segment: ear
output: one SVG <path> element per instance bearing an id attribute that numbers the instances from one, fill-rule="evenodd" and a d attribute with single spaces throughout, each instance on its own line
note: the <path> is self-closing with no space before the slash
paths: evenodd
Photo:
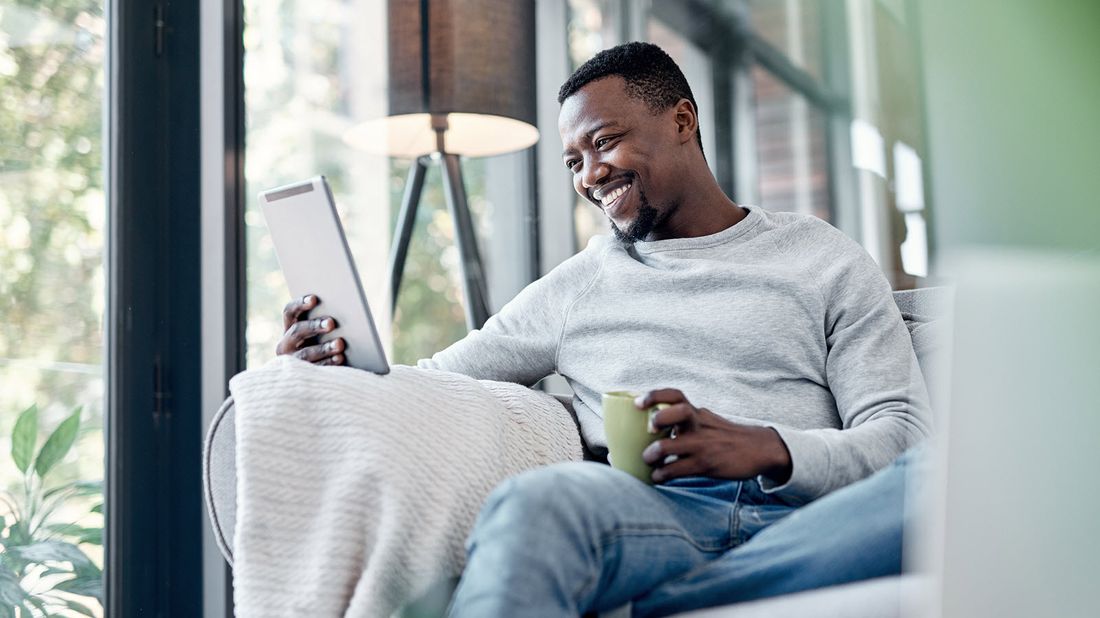
<path id="1" fill-rule="evenodd" d="M 677 126 L 677 135 L 681 144 L 694 140 L 698 129 L 698 121 L 697 112 L 695 108 L 689 100 L 685 98 L 681 98 L 673 108 L 673 116 Z"/>

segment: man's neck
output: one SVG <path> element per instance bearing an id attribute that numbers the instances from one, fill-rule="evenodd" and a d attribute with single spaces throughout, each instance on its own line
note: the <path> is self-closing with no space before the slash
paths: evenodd
<path id="1" fill-rule="evenodd" d="M 698 189 L 692 191 L 690 197 L 686 196 L 681 200 L 678 208 L 664 225 L 650 233 L 645 240 L 650 241 L 678 238 L 692 238 L 706 236 L 718 233 L 736 224 L 747 216 L 747 211 L 726 196 L 707 168 L 705 178 L 700 178 L 698 183 L 694 184 Z"/>

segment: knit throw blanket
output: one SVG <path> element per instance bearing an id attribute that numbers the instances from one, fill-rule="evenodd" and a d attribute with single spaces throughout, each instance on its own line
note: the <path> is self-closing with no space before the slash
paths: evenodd
<path id="1" fill-rule="evenodd" d="M 242 617 L 313 616 L 387 617 L 439 580 L 460 575 L 465 560 L 464 541 L 486 496 L 505 477 L 549 463 L 583 458 L 575 421 L 554 397 L 513 384 L 475 380 L 459 375 L 398 365 L 385 377 L 346 367 L 320 367 L 286 356 L 232 378 L 230 388 L 236 407 L 237 520 L 234 541 L 235 614 Z"/>

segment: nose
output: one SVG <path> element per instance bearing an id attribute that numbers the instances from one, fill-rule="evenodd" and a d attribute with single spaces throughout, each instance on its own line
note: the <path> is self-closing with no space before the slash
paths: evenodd
<path id="1" fill-rule="evenodd" d="M 601 184 L 604 178 L 608 176 L 610 170 L 609 166 L 599 160 L 595 159 L 586 163 L 580 174 L 580 178 L 582 185 L 586 190 Z"/>

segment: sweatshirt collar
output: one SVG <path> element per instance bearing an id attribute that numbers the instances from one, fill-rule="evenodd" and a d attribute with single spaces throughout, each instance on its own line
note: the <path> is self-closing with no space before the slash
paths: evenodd
<path id="1" fill-rule="evenodd" d="M 711 235 L 687 238 L 675 238 L 653 241 L 638 241 L 632 246 L 638 254 L 650 254 L 663 251 L 690 249 L 703 249 L 727 243 L 739 238 L 751 231 L 763 218 L 762 209 L 757 206 L 739 205 L 748 212 L 743 219 L 730 227 Z"/>

